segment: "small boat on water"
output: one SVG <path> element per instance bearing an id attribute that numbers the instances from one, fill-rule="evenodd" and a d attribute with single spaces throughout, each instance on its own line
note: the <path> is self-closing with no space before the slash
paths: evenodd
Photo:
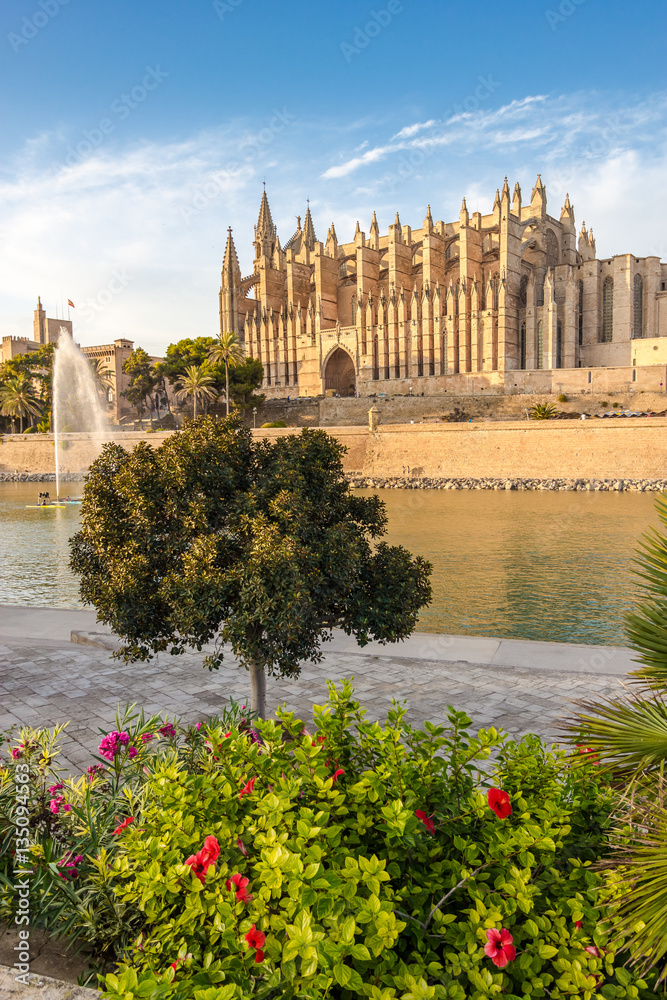
<path id="1" fill-rule="evenodd" d="M 47 509 L 56 508 L 61 509 L 75 505 L 80 505 L 82 502 L 81 498 L 71 498 L 69 497 L 52 499 L 48 492 L 39 494 L 38 503 L 34 505 L 26 505 L 26 509 Z"/>

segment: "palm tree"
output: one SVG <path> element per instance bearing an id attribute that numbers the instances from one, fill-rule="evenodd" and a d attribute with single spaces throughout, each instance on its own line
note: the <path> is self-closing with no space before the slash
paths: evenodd
<path id="1" fill-rule="evenodd" d="M 100 358 L 88 358 L 95 385 L 99 393 L 106 396 L 107 390 L 113 387 L 114 381 L 112 371 L 105 366 L 105 362 Z"/>
<path id="2" fill-rule="evenodd" d="M 20 433 L 23 433 L 23 417 L 28 416 L 37 416 L 41 412 L 33 384 L 30 378 L 25 375 L 18 375 L 5 380 L 0 386 L 0 413 L 11 418 L 13 423 L 17 416 L 20 421 Z"/>
<path id="3" fill-rule="evenodd" d="M 206 365 L 197 366 L 193 365 L 185 369 L 185 374 L 177 385 L 176 395 L 179 399 L 189 395 L 193 397 L 194 407 L 194 417 L 197 418 L 197 407 L 198 399 L 207 400 L 214 400 L 218 395 L 214 388 L 215 380 Z"/>
<path id="4" fill-rule="evenodd" d="M 617 788 L 626 792 L 617 807 L 618 825 L 612 857 L 605 865 L 614 867 L 613 924 L 626 949 L 643 970 L 656 969 L 659 983 L 667 979 L 667 804 L 665 800 L 665 771 L 667 764 L 667 572 L 667 533 L 653 529 L 643 536 L 635 562 L 637 575 L 643 580 L 644 596 L 633 613 L 626 616 L 626 630 L 632 648 L 638 655 L 639 668 L 630 675 L 633 682 L 623 697 L 578 702 L 580 711 L 564 725 L 568 735 L 594 753 Z M 655 502 L 659 519 L 667 528 L 667 498 L 661 497 Z"/>
<path id="5" fill-rule="evenodd" d="M 242 346 L 239 342 L 236 333 L 230 331 L 221 333 L 218 343 L 212 347 L 209 353 L 209 357 L 214 363 L 219 364 L 223 363 L 225 366 L 226 384 L 226 413 L 228 417 L 230 410 L 229 389 L 229 368 L 234 367 L 239 364 L 244 360 L 244 351 Z"/>

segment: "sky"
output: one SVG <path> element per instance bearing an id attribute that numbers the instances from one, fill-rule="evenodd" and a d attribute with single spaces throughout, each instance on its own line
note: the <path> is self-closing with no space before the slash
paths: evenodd
<path id="1" fill-rule="evenodd" d="M 243 0 L 8 0 L 0 14 L 0 335 L 32 336 L 32 313 L 39 294 L 48 316 L 61 316 L 72 299 L 75 339 L 85 346 L 127 337 L 157 356 L 179 338 L 218 334 L 218 290 L 227 230 L 231 225 L 243 275 L 252 271 L 252 238 L 264 182 L 283 246 L 310 205 L 318 239 L 334 221 L 339 241 L 351 241 L 357 218 L 367 233 L 374 209 L 383 233 L 399 211 L 402 223 L 419 228 L 430 203 L 434 219 L 455 220 L 464 194 L 470 211 L 490 212 L 496 188 L 519 180 L 526 201 L 539 172 L 547 189 L 548 212 L 557 217 L 568 192 L 577 222 L 594 228 L 599 258 L 621 253 L 667 257 L 667 78 L 664 55 L 667 38 L 667 4 L 662 0 L 518 0 L 514 2 L 427 0 L 344 0 L 340 2 Z"/>

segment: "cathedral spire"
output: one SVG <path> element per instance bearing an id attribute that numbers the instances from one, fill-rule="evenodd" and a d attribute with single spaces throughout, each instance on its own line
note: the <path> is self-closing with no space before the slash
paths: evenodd
<path id="1" fill-rule="evenodd" d="M 504 182 L 501 194 L 501 203 L 506 201 L 509 205 L 510 198 L 510 194 L 509 190 L 508 179 L 506 175 L 504 178 Z"/>
<path id="2" fill-rule="evenodd" d="M 512 204 L 512 212 L 520 218 L 521 212 L 521 206 L 522 200 L 521 189 L 518 181 L 517 181 L 514 188 Z"/>
<path id="3" fill-rule="evenodd" d="M 275 249 L 276 235 L 276 228 L 273 222 L 266 192 L 264 189 L 262 196 L 258 218 L 258 222 L 255 228 L 255 242 L 256 258 L 263 256 L 272 256 Z"/>
<path id="4" fill-rule="evenodd" d="M 378 251 L 380 246 L 379 227 L 375 211 L 373 211 L 369 235 L 369 243 L 371 248 Z"/>
<path id="5" fill-rule="evenodd" d="M 493 205 L 493 210 L 497 209 L 495 208 L 500 208 L 500 193 L 498 187 L 496 190 L 495 197 Z"/>
<path id="6" fill-rule="evenodd" d="M 228 226 L 228 236 L 225 249 L 222 268 L 223 272 L 230 277 L 240 275 L 240 268 L 237 254 L 232 234 L 232 228 Z"/>
<path id="7" fill-rule="evenodd" d="M 469 225 L 469 215 L 467 207 L 465 195 L 462 200 L 460 215 L 460 225 L 465 226 Z"/>
<path id="8" fill-rule="evenodd" d="M 430 203 L 427 206 L 427 213 L 423 225 L 423 229 L 430 234 L 433 230 L 433 220 L 431 212 Z"/>
<path id="9" fill-rule="evenodd" d="M 303 232 L 305 245 L 307 246 L 310 251 L 314 250 L 314 245 L 317 240 L 311 215 L 309 204 L 308 205 L 304 223 Z"/>
<path id="10" fill-rule="evenodd" d="M 546 189 L 542 182 L 540 173 L 538 174 L 535 185 L 532 190 L 531 199 L 531 206 L 532 210 L 538 212 L 541 218 L 546 217 L 546 208 L 547 202 L 546 193 Z"/>

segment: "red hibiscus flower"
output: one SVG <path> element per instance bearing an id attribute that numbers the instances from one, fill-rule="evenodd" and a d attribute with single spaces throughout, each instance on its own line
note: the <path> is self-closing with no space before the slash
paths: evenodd
<path id="1" fill-rule="evenodd" d="M 134 817 L 130 816 L 123 821 L 113 832 L 113 835 L 117 835 L 121 833 L 125 829 L 134 821 Z"/>
<path id="2" fill-rule="evenodd" d="M 600 950 L 594 945 L 590 945 L 585 947 L 585 951 L 597 958 L 601 958 L 602 954 Z"/>
<path id="3" fill-rule="evenodd" d="M 513 939 L 508 930 L 491 928 L 487 930 L 487 943 L 484 948 L 485 953 L 493 962 L 498 968 L 503 968 L 516 957 L 516 950 L 512 943 Z"/>
<path id="4" fill-rule="evenodd" d="M 577 745 L 577 747 L 579 754 L 587 755 L 593 764 L 599 764 L 599 756 L 593 748 L 587 747 L 583 745 Z"/>
<path id="5" fill-rule="evenodd" d="M 425 826 L 428 832 L 433 833 L 435 829 L 435 825 L 432 819 L 423 810 L 417 809 L 419 810 L 415 810 L 415 815 Z"/>
<path id="6" fill-rule="evenodd" d="M 345 773 L 343 769 L 337 769 L 332 776 L 332 782 L 334 783 L 337 781 L 338 777 L 344 774 Z"/>
<path id="7" fill-rule="evenodd" d="M 257 930 L 255 924 L 253 924 L 249 932 L 244 936 L 249 948 L 256 948 L 255 963 L 261 963 L 264 959 L 264 952 L 261 950 L 265 943 L 265 934 Z"/>
<path id="8" fill-rule="evenodd" d="M 496 815 L 502 819 L 506 818 L 512 814 L 512 808 L 510 803 L 509 796 L 505 791 L 494 788 L 490 788 L 487 796 L 489 806 Z"/>
<path id="9" fill-rule="evenodd" d="M 193 874 L 199 879 L 202 884 L 205 884 L 206 875 L 210 866 L 214 865 L 219 855 L 220 849 L 217 839 L 213 836 L 209 834 L 205 839 L 203 848 L 196 854 L 186 859 L 184 863 L 192 868 Z"/>
<path id="10" fill-rule="evenodd" d="M 581 929 L 582 925 L 582 921 L 580 920 L 578 920 L 574 922 L 574 925 L 576 929 Z"/>
<path id="11" fill-rule="evenodd" d="M 249 901 L 252 897 L 247 892 L 246 888 L 249 883 L 249 879 L 245 877 L 242 877 L 240 873 L 235 873 L 230 879 L 226 881 L 226 887 L 229 892 L 234 885 L 236 892 L 236 898 L 238 901 L 245 902 Z"/>
<path id="12" fill-rule="evenodd" d="M 241 790 L 239 794 L 239 799 L 241 799 L 244 795 L 253 793 L 256 777 L 252 777 Z"/>

